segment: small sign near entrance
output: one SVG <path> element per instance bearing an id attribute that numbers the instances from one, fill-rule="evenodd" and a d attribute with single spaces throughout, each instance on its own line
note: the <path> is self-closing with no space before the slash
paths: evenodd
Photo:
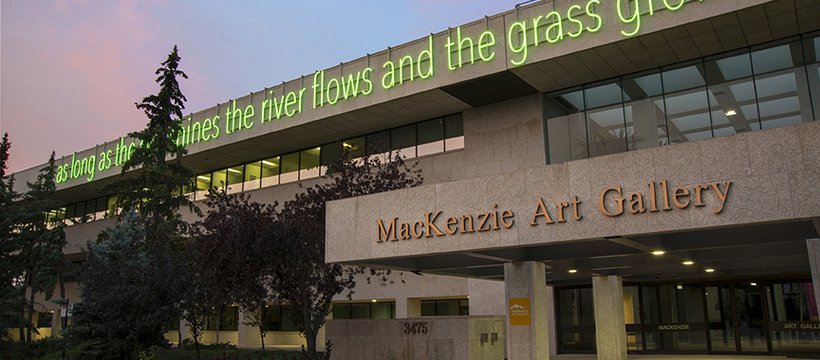
<path id="1" fill-rule="evenodd" d="M 771 322 L 769 326 L 771 331 L 820 331 L 820 322 L 816 321 L 786 321 L 784 322 Z"/>
<path id="2" fill-rule="evenodd" d="M 530 326 L 531 324 L 530 297 L 525 297 L 523 298 L 509 298 L 509 317 L 511 326 Z"/>

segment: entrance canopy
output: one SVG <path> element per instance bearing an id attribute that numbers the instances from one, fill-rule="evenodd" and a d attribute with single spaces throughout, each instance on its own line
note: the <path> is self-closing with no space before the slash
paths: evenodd
<path id="1" fill-rule="evenodd" d="M 758 278 L 763 279 L 809 277 L 809 265 L 805 239 L 818 237 L 818 221 L 795 221 L 734 227 L 626 237 L 618 236 L 588 240 L 563 242 L 523 247 L 458 252 L 423 256 L 384 259 L 367 261 L 372 266 L 440 274 L 504 280 L 504 262 L 543 261 L 547 267 L 546 281 L 552 285 L 569 285 L 587 282 L 592 275 L 620 275 L 627 281 L 653 281 L 697 279 Z M 664 254 L 652 255 L 661 248 Z M 707 274 L 706 269 L 715 269 Z"/>

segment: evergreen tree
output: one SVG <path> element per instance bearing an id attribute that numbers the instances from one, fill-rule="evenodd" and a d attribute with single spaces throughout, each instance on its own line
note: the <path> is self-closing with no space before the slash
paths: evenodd
<path id="1" fill-rule="evenodd" d="M 188 78 L 179 68 L 180 57 L 176 45 L 155 73 L 160 88 L 157 94 L 147 96 L 135 106 L 143 111 L 149 120 L 144 130 L 128 134 L 140 144 L 123 166 L 123 176 L 102 191 L 116 194 L 124 213 L 139 218 L 139 232 L 130 231 L 120 232 L 117 236 L 140 236 L 129 240 L 126 255 L 141 262 L 133 264 L 128 262 L 130 258 L 115 257 L 100 263 L 103 269 L 115 270 L 107 265 L 122 262 L 122 266 L 137 273 L 133 274 L 116 271 L 111 280 L 119 283 L 113 284 L 97 280 L 98 271 L 90 269 L 90 276 L 83 278 L 84 316 L 77 318 L 77 324 L 84 329 L 105 329 L 112 326 L 104 305 L 87 307 L 89 300 L 115 307 L 118 311 L 116 326 L 128 329 L 111 328 L 117 342 L 105 334 L 95 331 L 77 332 L 97 340 L 108 339 L 100 344 L 111 344 L 129 352 L 134 348 L 120 344 L 120 340 L 130 342 L 141 351 L 165 342 L 163 336 L 172 322 L 178 321 L 180 314 L 179 308 L 185 288 L 183 249 L 185 245 L 183 234 L 187 233 L 187 226 L 177 211 L 181 206 L 199 212 L 192 202 L 181 191 L 193 183 L 192 173 L 180 163 L 186 150 L 175 141 L 180 130 L 185 98 L 180 89 L 177 77 Z M 106 293 L 120 289 L 127 293 L 129 289 L 138 292 L 134 296 L 113 298 Z M 129 227 L 138 223 L 132 219 Z M 101 243 L 105 242 L 108 235 L 101 238 Z"/>
<path id="2" fill-rule="evenodd" d="M 19 204 L 17 230 L 21 245 L 20 251 L 18 255 L 22 263 L 23 275 L 23 292 L 28 291 L 28 298 L 21 313 L 25 319 L 26 334 L 25 338 L 27 342 L 32 341 L 32 323 L 34 312 L 36 292 L 44 292 L 46 300 L 50 299 L 59 277 L 60 270 L 63 265 L 63 249 L 66 244 L 62 223 L 48 221 L 47 214 L 58 207 L 53 198 L 53 194 L 56 190 L 55 176 L 56 172 L 54 153 L 52 153 L 47 166 L 41 169 L 35 182 L 27 184 L 28 188 Z"/>
<path id="3" fill-rule="evenodd" d="M 18 205 L 19 195 L 13 190 L 14 176 L 7 174 L 8 161 L 10 156 L 11 143 L 7 132 L 0 143 L 0 340 L 7 335 L 7 328 L 17 327 L 21 324 L 20 311 L 23 302 L 23 298 L 17 285 L 18 279 L 23 273 L 19 259 L 20 244 L 19 237 L 15 235 L 15 231 L 18 214 Z M 23 328 L 19 328 L 22 336 Z"/>
<path id="4" fill-rule="evenodd" d="M 156 296 L 156 280 L 152 278 L 152 261 L 143 249 L 146 241 L 145 225 L 144 220 L 133 211 L 129 211 L 116 226 L 104 230 L 99 236 L 98 240 L 87 245 L 88 259 L 87 268 L 81 276 L 81 289 L 83 293 L 83 304 L 75 308 L 74 314 L 75 324 L 70 333 L 73 338 L 92 341 L 92 354 L 98 358 L 130 358 L 135 351 L 143 350 L 162 342 L 162 315 L 156 311 L 165 307 L 164 300 Z"/>

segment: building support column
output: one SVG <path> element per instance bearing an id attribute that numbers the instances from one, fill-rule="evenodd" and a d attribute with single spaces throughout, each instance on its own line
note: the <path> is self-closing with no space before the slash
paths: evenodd
<path id="1" fill-rule="evenodd" d="M 505 263 L 504 268 L 505 280 L 506 324 L 507 360 L 544 360 L 549 359 L 548 316 L 548 304 L 545 274 L 545 266 L 542 262 L 527 261 L 515 263 Z"/>
<path id="2" fill-rule="evenodd" d="M 627 360 L 627 341 L 624 316 L 624 302 L 622 280 L 620 276 L 593 276 L 592 280 L 597 359 L 602 360 Z"/>
<path id="3" fill-rule="evenodd" d="M 809 258 L 812 281 L 814 293 L 814 298 L 818 313 L 820 313 L 820 238 L 806 239 L 808 259 Z"/>

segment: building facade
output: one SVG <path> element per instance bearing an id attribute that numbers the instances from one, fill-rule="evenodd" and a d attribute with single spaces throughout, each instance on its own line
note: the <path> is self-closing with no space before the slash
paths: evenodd
<path id="1" fill-rule="evenodd" d="M 339 297 L 324 333 L 340 358 L 473 358 L 544 359 L 555 353 L 597 353 L 599 358 L 625 358 L 628 352 L 714 354 L 819 354 L 820 238 L 820 52 L 820 4 L 809 0 L 632 0 L 626 1 L 562 0 L 531 3 L 271 87 L 188 116 L 179 141 L 190 149 L 183 162 L 199 174 L 191 196 L 200 200 L 211 186 L 225 186 L 229 192 L 246 192 L 259 202 L 285 201 L 324 174 L 326 164 L 345 149 L 354 155 L 377 154 L 378 143 L 419 162 L 425 181 L 420 187 L 330 202 L 327 211 L 327 262 L 393 268 L 398 281 L 388 286 L 360 284 L 352 301 Z M 82 261 L 84 244 L 113 222 L 113 195 L 97 191 L 119 173 L 117 166 L 136 145 L 124 137 L 60 159 L 58 196 L 67 205 L 52 215 L 68 223 L 66 258 Z M 242 315 L 231 307 L 223 313 L 219 341 L 257 347 L 258 335 L 239 321 Z M 274 346 L 299 346 L 302 341 L 276 307 L 269 316 L 277 328 L 267 340 Z M 36 168 L 16 174 L 19 185 L 36 175 Z M 55 311 L 53 325 L 58 326 L 59 310 L 42 300 L 42 312 Z M 69 286 L 70 296 L 81 301 L 76 286 Z M 217 341 L 214 327 L 205 340 Z"/>

